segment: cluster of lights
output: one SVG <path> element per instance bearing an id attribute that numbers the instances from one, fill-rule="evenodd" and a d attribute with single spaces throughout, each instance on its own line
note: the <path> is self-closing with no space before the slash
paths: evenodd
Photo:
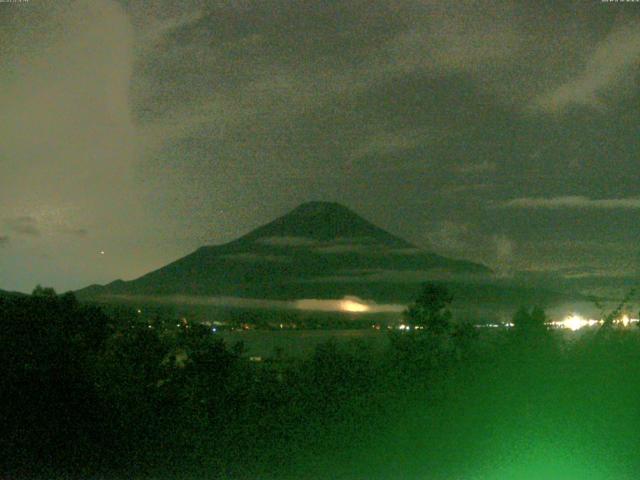
<path id="1" fill-rule="evenodd" d="M 573 331 L 577 331 L 585 327 L 592 327 L 604 324 L 604 320 L 589 319 L 574 313 L 559 321 L 552 321 L 546 324 L 554 328 L 567 329 Z M 623 327 L 627 327 L 640 321 L 638 318 L 631 318 L 626 314 L 613 321 L 614 325 Z M 514 327 L 514 323 L 509 322 L 505 323 L 492 323 L 481 325 L 476 325 L 477 328 L 509 328 Z M 403 325 L 399 327 L 403 330 Z"/>
<path id="2" fill-rule="evenodd" d="M 398 327 L 399 330 L 407 331 L 414 330 L 420 330 L 424 329 L 424 326 L 420 325 L 413 326 L 406 324 L 400 324 Z"/>
<path id="3" fill-rule="evenodd" d="M 579 330 L 585 327 L 592 327 L 597 325 L 601 325 L 605 322 L 603 320 L 589 319 L 583 317 L 577 314 L 572 314 L 560 321 L 555 321 L 550 323 L 553 327 L 565 329 L 569 329 L 573 331 Z M 621 317 L 613 321 L 614 325 L 626 327 L 631 324 L 638 323 L 639 319 L 635 318 L 631 318 L 626 314 Z"/>
<path id="4" fill-rule="evenodd" d="M 577 314 L 571 314 L 561 321 L 557 321 L 551 322 L 551 325 L 556 328 L 564 329 L 568 329 L 572 331 L 576 331 L 582 328 L 587 327 L 591 327 L 596 325 L 600 325 L 602 322 L 598 320 L 592 319 L 587 319 Z"/>
<path id="5" fill-rule="evenodd" d="M 486 324 L 474 325 L 478 328 L 485 328 L 483 327 L 490 328 L 510 328 L 514 326 L 514 324 L 510 322 L 506 322 L 508 323 L 490 323 Z"/>

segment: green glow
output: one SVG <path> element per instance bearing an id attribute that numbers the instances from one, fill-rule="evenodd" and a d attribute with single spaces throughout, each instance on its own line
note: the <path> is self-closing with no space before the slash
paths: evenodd
<path id="1" fill-rule="evenodd" d="M 588 458 L 580 445 L 567 445 L 560 447 L 554 445 L 534 448 L 529 451 L 522 445 L 517 448 L 488 469 L 489 473 L 480 476 L 473 480 L 606 480 L 614 478 L 620 479 L 619 475 L 615 475 L 605 469 L 606 461 L 595 455 Z"/>

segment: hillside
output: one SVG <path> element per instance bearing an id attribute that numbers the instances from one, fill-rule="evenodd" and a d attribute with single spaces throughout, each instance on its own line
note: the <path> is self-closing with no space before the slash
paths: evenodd
<path id="1" fill-rule="evenodd" d="M 24 296 L 25 294 L 18 292 L 14 292 L 10 291 L 0 290 L 0 298 L 7 297 L 13 297 Z"/>

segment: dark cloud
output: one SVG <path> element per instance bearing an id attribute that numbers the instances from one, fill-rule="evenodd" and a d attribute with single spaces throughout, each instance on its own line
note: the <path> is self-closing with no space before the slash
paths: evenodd
<path id="1" fill-rule="evenodd" d="M 30 258 L 26 247 L 58 252 L 36 281 L 55 284 L 78 274 L 77 285 L 138 276 L 200 246 L 228 241 L 310 199 L 339 201 L 416 245 L 483 262 L 502 270 L 589 266 L 598 270 L 618 269 L 625 254 L 611 244 L 635 245 L 640 231 L 637 207 L 637 160 L 640 153 L 638 76 L 640 12 L 634 4 L 585 2 L 378 0 L 318 1 L 94 0 L 14 9 L 0 33 L 0 130 L 0 150 L 10 161 L 0 164 L 0 218 L 30 217 L 38 221 L 8 231 L 29 240 L 30 244 L 6 246 L 16 258 Z M 20 276 L 18 263 L 0 269 L 9 281 Z M 96 260 L 95 251 L 119 252 Z M 69 236 L 86 237 L 82 242 L 71 242 Z M 569 242 L 586 242 L 575 251 Z"/>
<path id="2" fill-rule="evenodd" d="M 84 228 L 77 228 L 66 226 L 58 228 L 60 232 L 65 234 L 80 237 L 84 237 L 88 235 L 88 230 Z"/>
<path id="3" fill-rule="evenodd" d="M 20 235 L 39 236 L 41 232 L 38 227 L 36 219 L 32 217 L 28 216 L 15 217 L 17 218 L 6 219 L 5 222 L 6 227 L 13 232 Z"/>

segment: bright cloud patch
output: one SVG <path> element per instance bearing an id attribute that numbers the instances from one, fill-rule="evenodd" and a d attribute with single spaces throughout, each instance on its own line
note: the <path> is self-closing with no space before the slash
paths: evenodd
<path id="1" fill-rule="evenodd" d="M 353 253 L 368 253 L 372 251 L 372 247 L 368 245 L 356 244 L 336 244 L 332 245 L 328 245 L 316 248 L 315 250 L 319 253 L 330 254 Z"/>
<path id="2" fill-rule="evenodd" d="M 222 255 L 221 258 L 240 261 L 249 262 L 264 262 L 287 263 L 292 261 L 289 257 L 282 255 L 263 255 L 251 253 L 238 253 L 234 254 Z"/>
<path id="3" fill-rule="evenodd" d="M 304 237 L 286 236 L 274 236 L 257 239 L 257 243 L 271 246 L 292 247 L 303 247 L 314 246 L 318 244 L 319 242 L 313 239 Z"/>
<path id="4" fill-rule="evenodd" d="M 490 278 L 485 274 L 473 274 L 469 273 L 459 274 L 452 273 L 446 270 L 434 268 L 430 270 L 390 270 L 374 269 L 348 270 L 342 271 L 340 275 L 324 276 L 303 280 L 302 283 L 348 283 L 352 282 L 357 283 L 361 282 L 374 283 L 421 283 L 429 281 L 451 281 L 458 280 L 483 282 Z"/>
<path id="5" fill-rule="evenodd" d="M 616 30 L 599 43 L 580 74 L 574 78 L 535 99 L 533 103 L 534 108 L 550 112 L 559 112 L 571 105 L 587 105 L 593 107 L 604 107 L 604 99 L 608 95 L 614 94 L 618 95 L 626 90 L 620 88 L 621 84 L 632 79 L 640 60 L 640 25 L 636 23 Z"/>
<path id="6" fill-rule="evenodd" d="M 588 208 L 611 209 L 640 209 L 640 198 L 601 199 L 592 199 L 582 196 L 563 196 L 561 197 L 539 198 L 528 197 L 513 199 L 502 204 L 501 207 L 506 208 L 540 208 L 544 209 L 569 208 Z"/>
<path id="7" fill-rule="evenodd" d="M 294 302 L 294 308 L 301 310 L 317 311 L 338 312 L 367 313 L 381 313 L 386 312 L 390 313 L 403 311 L 405 307 L 401 305 L 389 304 L 376 304 L 375 302 L 363 300 L 357 297 L 350 296 L 346 296 L 342 299 L 337 300 L 331 299 L 302 299 Z"/>
<path id="8" fill-rule="evenodd" d="M 174 304 L 244 308 L 301 310 L 310 311 L 365 313 L 398 313 L 403 311 L 406 306 L 395 304 L 378 304 L 371 300 L 364 300 L 354 296 L 346 296 L 341 299 L 303 299 L 291 301 L 273 300 L 267 300 L 251 298 L 227 297 L 217 297 L 186 295 L 169 295 L 165 296 L 143 295 L 112 295 L 111 298 L 135 302 L 149 302 L 163 304 Z"/>

